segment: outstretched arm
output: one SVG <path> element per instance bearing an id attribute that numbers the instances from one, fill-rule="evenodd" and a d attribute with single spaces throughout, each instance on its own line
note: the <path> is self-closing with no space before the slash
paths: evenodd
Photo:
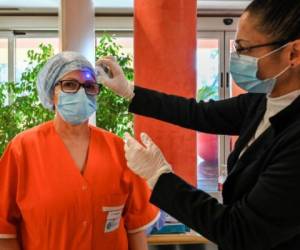
<path id="1" fill-rule="evenodd" d="M 130 104 L 129 111 L 137 114 L 146 116 L 174 124 L 182 127 L 207 133 L 225 135 L 240 135 L 240 131 L 243 125 L 244 120 L 251 103 L 257 102 L 261 97 L 260 95 L 246 94 L 238 96 L 233 98 L 217 101 L 210 100 L 209 102 L 200 101 L 199 103 L 193 98 L 190 99 L 173 95 L 169 95 L 155 91 L 135 86 L 135 95 Z"/>

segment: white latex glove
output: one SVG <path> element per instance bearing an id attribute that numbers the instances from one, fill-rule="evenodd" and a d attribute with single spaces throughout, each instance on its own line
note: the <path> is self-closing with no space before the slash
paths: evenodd
<path id="1" fill-rule="evenodd" d="M 125 156 L 127 160 L 127 164 L 132 171 L 146 180 L 152 190 L 161 174 L 166 173 L 173 172 L 171 165 L 166 161 L 160 149 L 154 143 L 149 136 L 145 133 L 141 133 L 141 140 L 144 145 L 140 144 L 137 140 L 127 133 L 125 135 L 125 147 L 124 145 L 125 152 Z"/>
<path id="2" fill-rule="evenodd" d="M 133 84 L 128 82 L 125 76 L 121 67 L 119 66 L 114 57 L 110 56 L 99 59 L 96 63 L 96 68 L 95 66 L 97 77 L 97 81 L 99 81 L 118 95 L 127 99 L 130 100 L 134 97 L 134 86 Z M 109 68 L 110 72 L 111 72 L 111 76 L 110 76 L 104 71 L 103 66 L 103 65 Z"/>

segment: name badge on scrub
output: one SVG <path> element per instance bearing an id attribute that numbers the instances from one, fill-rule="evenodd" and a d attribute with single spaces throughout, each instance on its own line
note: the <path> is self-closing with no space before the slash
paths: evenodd
<path id="1" fill-rule="evenodd" d="M 107 216 L 105 226 L 104 232 L 107 233 L 111 232 L 119 228 L 120 221 L 121 219 L 124 206 L 123 204 L 122 206 L 110 207 L 104 207 L 101 209 L 105 212 L 107 212 Z"/>

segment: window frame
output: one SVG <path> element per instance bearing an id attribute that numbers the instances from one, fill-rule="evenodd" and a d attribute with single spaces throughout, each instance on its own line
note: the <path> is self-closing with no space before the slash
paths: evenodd
<path id="1" fill-rule="evenodd" d="M 14 74 L 13 78 L 14 80 L 12 81 L 16 81 L 16 68 L 17 64 L 16 60 L 17 52 L 17 39 L 24 38 L 38 38 L 36 39 L 43 38 L 59 38 L 59 36 L 58 31 L 45 31 L 41 30 L 37 31 L 28 31 L 24 30 L 26 31 L 14 31 L 13 36 L 13 43 L 14 45 L 13 50 L 15 50 L 11 53 L 13 53 L 14 60 L 13 67 Z"/>

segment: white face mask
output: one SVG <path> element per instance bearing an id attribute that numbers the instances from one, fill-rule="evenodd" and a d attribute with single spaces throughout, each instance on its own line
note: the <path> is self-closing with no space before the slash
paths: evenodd
<path id="1" fill-rule="evenodd" d="M 80 124 L 88 119 L 96 110 L 96 98 L 91 96 L 87 96 L 84 89 L 80 88 L 78 92 L 73 94 L 74 93 L 67 93 L 61 92 L 59 96 L 59 100 L 58 102 L 57 109 L 59 113 L 65 121 L 70 123 L 71 124 L 76 125 Z"/>
<path id="2" fill-rule="evenodd" d="M 239 87 L 248 92 L 257 93 L 271 93 L 276 83 L 278 78 L 290 69 L 290 65 L 283 70 L 274 77 L 268 79 L 262 80 L 257 78 L 258 70 L 258 64 L 259 60 L 267 57 L 277 52 L 287 46 L 289 44 L 285 44 L 285 45 L 281 47 L 270 52 L 263 56 L 258 58 L 250 56 L 243 55 L 239 55 L 235 52 L 231 53 L 230 62 L 230 71 L 233 79 Z"/>

